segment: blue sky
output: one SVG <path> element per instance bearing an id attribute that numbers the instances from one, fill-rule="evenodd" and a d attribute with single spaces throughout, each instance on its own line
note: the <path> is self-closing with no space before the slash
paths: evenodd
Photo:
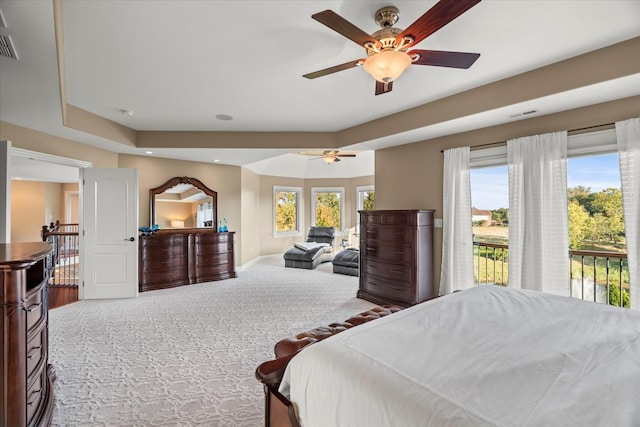
<path id="1" fill-rule="evenodd" d="M 574 187 L 580 185 L 591 188 L 591 192 L 598 192 L 608 187 L 620 188 L 619 166 L 617 152 L 613 154 L 570 158 L 567 165 L 567 187 Z M 486 210 L 492 210 L 508 206 L 508 169 L 506 165 L 496 167 L 475 169 L 471 169 L 471 181 L 472 205 L 479 209 Z"/>

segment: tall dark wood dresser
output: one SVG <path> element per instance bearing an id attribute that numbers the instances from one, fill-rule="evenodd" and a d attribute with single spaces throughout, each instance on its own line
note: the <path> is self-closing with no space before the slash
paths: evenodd
<path id="1" fill-rule="evenodd" d="M 365 211 L 360 212 L 360 269 L 358 297 L 379 304 L 391 304 L 403 306 L 410 306 L 434 297 L 433 270 L 433 210 L 383 210 Z"/>
<path id="2" fill-rule="evenodd" d="M 0 398 L 2 406 L 0 410 L 0 425 L 13 427 L 32 426 L 46 426 L 50 424 L 53 408 L 53 389 L 52 382 L 56 374 L 48 363 L 48 280 L 50 272 L 50 260 L 49 255 L 52 249 L 49 243 L 43 242 L 26 243 L 0 244 L 0 265 L 2 292 L 2 315 L 0 319 L 0 327 L 3 331 L 3 337 L 0 343 Z"/>

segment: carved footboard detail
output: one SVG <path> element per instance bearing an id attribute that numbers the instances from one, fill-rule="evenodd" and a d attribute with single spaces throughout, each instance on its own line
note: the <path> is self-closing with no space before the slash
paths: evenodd
<path id="1" fill-rule="evenodd" d="M 255 372 L 256 379 L 264 385 L 265 397 L 265 427 L 271 427 L 285 426 L 290 427 L 300 427 L 295 415 L 294 408 L 290 401 L 278 391 L 285 369 L 289 362 L 300 350 L 309 345 L 323 340 L 347 329 L 390 314 L 402 310 L 402 307 L 388 305 L 381 307 L 376 307 L 352 317 L 343 322 L 318 327 L 308 331 L 300 333 L 293 337 L 282 339 L 274 346 L 275 359 L 263 363 L 258 366 Z"/>

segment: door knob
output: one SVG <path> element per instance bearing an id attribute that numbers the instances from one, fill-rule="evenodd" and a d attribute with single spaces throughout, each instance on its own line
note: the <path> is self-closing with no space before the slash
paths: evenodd
<path id="1" fill-rule="evenodd" d="M 126 241 L 131 241 L 131 242 L 135 241 L 135 238 L 133 237 L 129 237 L 131 238 L 126 239 L 128 238 L 123 239 Z"/>

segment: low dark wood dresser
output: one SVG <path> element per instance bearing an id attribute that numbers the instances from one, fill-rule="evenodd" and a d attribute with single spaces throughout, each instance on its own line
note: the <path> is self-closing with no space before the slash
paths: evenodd
<path id="1" fill-rule="evenodd" d="M 234 232 L 218 232 L 213 229 L 194 228 L 179 230 L 161 230 L 155 234 L 139 237 L 139 292 L 220 280 L 236 277 L 234 254 Z"/>
<path id="2" fill-rule="evenodd" d="M 358 297 L 381 305 L 392 304 L 407 307 L 434 297 L 433 272 L 433 210 L 383 210 L 365 211 L 360 212 L 360 275 Z"/>
<path id="3" fill-rule="evenodd" d="M 0 410 L 0 426 L 14 427 L 31 426 L 50 426 L 53 407 L 53 389 L 52 382 L 55 377 L 55 371 L 48 363 L 48 281 L 50 273 L 50 262 L 51 244 L 44 242 L 27 243 L 0 244 L 0 264 L 2 291 L 2 315 L 0 319 L 0 327 L 3 331 L 3 337 L 0 343 L 0 399 L 2 403 Z"/>

